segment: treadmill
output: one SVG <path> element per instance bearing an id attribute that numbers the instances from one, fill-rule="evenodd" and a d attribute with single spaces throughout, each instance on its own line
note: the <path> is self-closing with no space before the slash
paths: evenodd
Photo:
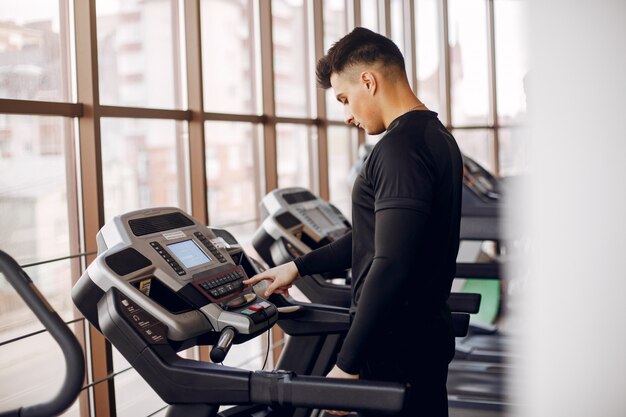
<path id="1" fill-rule="evenodd" d="M 262 259 L 270 268 L 291 261 L 297 257 L 323 246 L 343 236 L 352 230 L 350 223 L 336 207 L 316 196 L 306 189 L 298 187 L 276 189 L 266 195 L 260 203 L 263 221 L 253 237 L 253 246 Z M 330 274 L 315 274 L 305 279 L 296 280 L 294 284 L 311 302 L 350 307 L 350 280 L 349 271 L 335 271 Z"/>
<path id="2" fill-rule="evenodd" d="M 274 190 L 267 194 L 260 203 L 264 219 L 253 240 L 254 248 L 270 267 L 291 261 L 296 257 L 329 243 L 350 231 L 350 224 L 337 208 L 303 188 L 293 187 Z M 484 408 L 501 408 L 502 389 L 505 370 L 502 339 L 496 337 L 477 335 L 470 340 L 459 339 L 468 334 L 461 329 L 468 324 L 457 323 L 469 313 L 478 313 L 481 299 L 480 294 L 453 292 L 448 301 L 457 329 L 457 359 L 479 360 L 487 363 L 476 364 L 467 362 L 451 364 L 450 404 L 460 406 L 478 406 Z M 490 240 L 498 233 L 499 219 L 499 192 L 497 180 L 470 158 L 464 157 L 465 173 L 464 177 L 461 239 L 475 241 Z M 314 303 L 324 303 L 346 307 L 350 306 L 350 291 L 349 282 L 342 281 L 350 276 L 344 270 L 326 276 L 318 274 L 294 282 L 297 288 Z M 457 278 L 500 279 L 500 268 L 498 263 L 476 263 L 473 258 L 457 264 Z M 489 326 L 475 326 L 474 333 L 494 333 Z M 473 397 L 470 401 L 467 396 L 468 392 Z"/>
<path id="3" fill-rule="evenodd" d="M 501 254 L 505 243 L 502 237 L 505 191 L 501 181 L 497 179 L 470 157 L 463 155 L 464 169 L 462 215 L 460 235 L 461 248 L 457 262 L 457 277 L 475 280 L 499 280 L 503 277 L 500 262 Z M 457 339 L 455 360 L 450 364 L 448 378 L 449 403 L 464 406 L 500 410 L 512 407 L 506 388 L 507 376 L 511 371 L 510 361 L 513 341 L 500 333 L 495 325 L 488 323 L 471 322 L 467 337 Z M 481 249 L 484 240 L 494 242 L 495 250 L 495 257 L 485 255 Z M 463 251 L 463 245 L 474 248 L 474 254 L 467 250 Z"/>
<path id="4" fill-rule="evenodd" d="M 221 405 L 237 405 L 219 414 L 225 416 L 290 416 L 316 409 L 332 409 L 395 413 L 402 410 L 407 388 L 399 383 L 345 380 L 300 374 L 293 369 L 254 372 L 217 364 L 223 361 L 233 344 L 244 343 L 278 325 L 291 336 L 290 341 L 321 335 L 339 337 L 350 327 L 348 310 L 340 307 L 296 302 L 278 294 L 266 299 L 261 296 L 268 283 L 262 282 L 252 287 L 241 282 L 259 272 L 234 238 L 225 230 L 207 228 L 179 209 L 166 207 L 134 211 L 116 217 L 104 226 L 97 235 L 98 255 L 72 289 L 72 297 L 78 309 L 120 352 L 159 396 L 168 404 L 167 417 L 196 417 L 217 416 Z M 211 363 L 181 358 L 176 352 L 198 345 L 211 345 Z"/>
<path id="5" fill-rule="evenodd" d="M 253 246 L 262 259 L 271 267 L 291 261 L 295 258 L 327 244 L 351 231 L 351 224 L 334 205 L 316 196 L 306 189 L 298 186 L 273 190 L 262 199 L 261 209 L 264 219 L 261 225 L 257 230 L 253 239 Z M 304 279 L 295 280 L 294 285 L 312 302 L 345 307 L 349 307 L 351 301 L 350 278 L 349 271 L 337 271 L 327 274 L 315 274 Z M 464 322 L 466 313 L 476 313 L 480 305 L 480 296 L 475 294 L 467 294 L 453 293 L 447 301 L 453 312 L 464 313 L 453 317 Z M 464 323 L 457 323 L 459 335 L 464 327 Z"/>

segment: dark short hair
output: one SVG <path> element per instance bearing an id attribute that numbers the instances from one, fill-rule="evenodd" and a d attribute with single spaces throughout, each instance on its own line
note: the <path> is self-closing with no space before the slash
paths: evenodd
<path id="1" fill-rule="evenodd" d="M 316 70 L 317 82 L 319 87 L 326 89 L 331 88 L 330 79 L 331 73 L 339 73 L 348 67 L 357 64 L 372 64 L 378 62 L 384 63 L 385 67 L 394 67 L 405 73 L 405 65 L 403 56 L 398 47 L 389 39 L 366 28 L 358 27 L 331 46 L 326 55 L 321 58 L 317 63 Z"/>

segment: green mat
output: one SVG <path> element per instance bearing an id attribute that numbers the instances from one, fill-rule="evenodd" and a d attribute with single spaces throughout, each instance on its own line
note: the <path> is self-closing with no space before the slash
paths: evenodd
<path id="1" fill-rule="evenodd" d="M 471 314 L 471 320 L 486 324 L 493 324 L 498 316 L 501 295 L 500 290 L 500 280 L 482 279 L 467 279 L 462 289 L 462 292 L 469 293 L 478 293 L 482 295 L 480 308 L 478 314 Z"/>

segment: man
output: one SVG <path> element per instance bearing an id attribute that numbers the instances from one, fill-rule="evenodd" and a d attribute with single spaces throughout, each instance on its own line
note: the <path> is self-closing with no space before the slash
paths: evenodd
<path id="1" fill-rule="evenodd" d="M 459 242 L 462 172 L 462 159 L 455 140 L 435 116 L 413 93 L 408 83 L 402 54 L 392 41 L 365 28 L 356 28 L 330 48 L 317 65 L 318 84 L 323 88 L 332 88 L 345 111 L 345 122 L 363 129 L 369 134 L 386 133 L 371 152 L 354 184 L 352 196 L 353 231 L 339 240 L 295 260 L 252 277 L 247 283 L 270 280 L 267 293 L 286 293 L 294 280 L 300 276 L 352 267 L 352 323 L 334 367 L 327 377 L 397 381 L 411 384 L 405 416 L 447 416 L 447 367 L 454 353 L 454 336 L 450 312 L 446 303 L 454 276 Z M 331 411 L 339 416 L 345 412 Z"/>

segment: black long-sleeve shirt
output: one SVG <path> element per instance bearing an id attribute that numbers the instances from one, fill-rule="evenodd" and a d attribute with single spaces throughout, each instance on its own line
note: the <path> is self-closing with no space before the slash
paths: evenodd
<path id="1" fill-rule="evenodd" d="M 445 307 L 454 274 L 459 243 L 462 173 L 461 155 L 454 139 L 438 120 L 435 113 L 428 111 L 411 111 L 391 122 L 386 134 L 377 144 L 368 158 L 355 182 L 352 197 L 353 232 L 330 244 L 295 260 L 301 275 L 330 271 L 352 266 L 352 305 L 353 321 L 337 360 L 337 366 L 349 373 L 358 373 L 368 357 L 375 354 L 376 337 L 389 328 L 413 330 L 410 326 L 421 322 L 425 344 L 447 344 L 453 338 L 449 313 Z M 436 346 L 428 351 L 437 352 Z"/>

